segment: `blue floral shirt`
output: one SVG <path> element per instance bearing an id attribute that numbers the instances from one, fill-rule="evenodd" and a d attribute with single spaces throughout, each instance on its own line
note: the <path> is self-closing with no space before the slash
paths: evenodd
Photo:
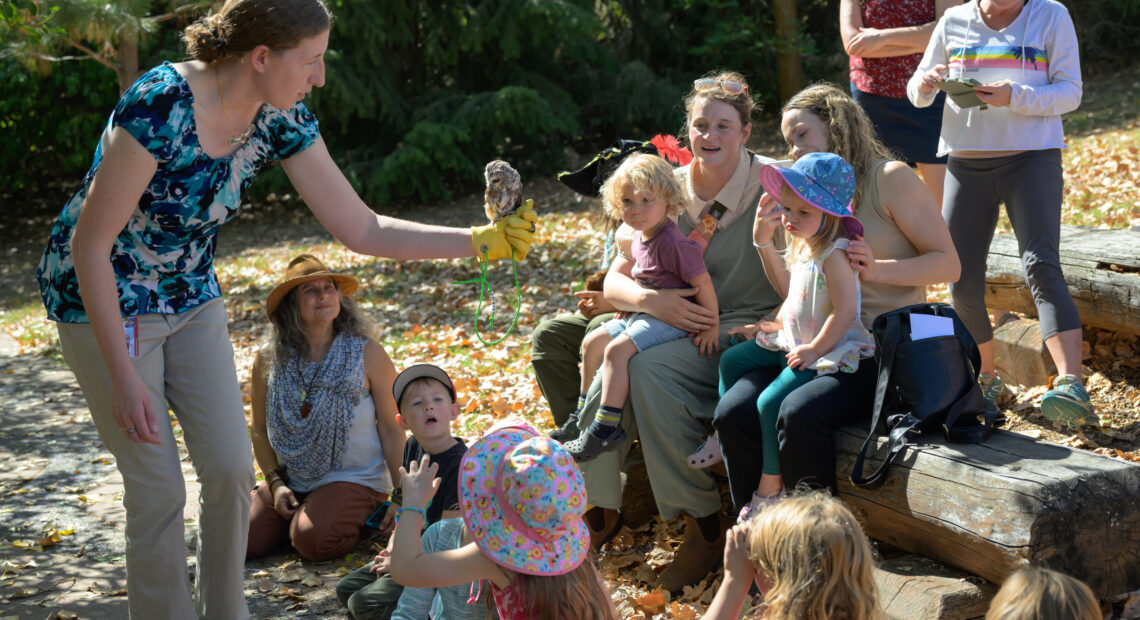
<path id="1" fill-rule="evenodd" d="M 70 242 L 92 181 L 100 165 L 105 145 L 114 127 L 123 127 L 158 161 L 158 168 L 126 225 L 114 241 L 110 259 L 115 276 L 122 317 L 153 313 L 170 314 L 180 313 L 221 295 L 213 264 L 219 226 L 229 220 L 241 205 L 241 194 L 258 172 L 274 162 L 293 156 L 310 146 L 319 136 L 317 120 L 301 102 L 286 112 L 264 104 L 254 120 L 255 130 L 249 140 L 228 157 L 211 159 L 199 144 L 193 108 L 194 98 L 186 81 L 170 63 L 164 63 L 145 74 L 125 92 L 112 113 L 83 184 L 57 218 L 36 273 L 49 319 L 70 323 L 88 323 L 73 264 Z"/>

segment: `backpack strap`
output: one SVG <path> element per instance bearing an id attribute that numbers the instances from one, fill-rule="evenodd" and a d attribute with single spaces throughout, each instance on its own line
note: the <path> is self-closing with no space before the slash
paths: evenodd
<path id="1" fill-rule="evenodd" d="M 878 468 L 867 477 L 863 477 L 864 462 L 870 443 L 876 439 L 875 431 L 878 426 L 895 358 L 895 353 L 900 331 L 900 316 L 896 313 L 890 313 L 885 316 L 885 327 L 881 345 L 882 349 L 879 361 L 879 370 L 871 425 L 869 433 L 855 461 L 851 475 L 851 482 L 858 486 L 872 488 L 880 486 L 885 481 L 890 464 L 900 454 L 907 443 L 907 434 L 918 424 L 918 420 L 909 414 L 901 417 L 890 430 L 889 439 L 889 452 Z"/>

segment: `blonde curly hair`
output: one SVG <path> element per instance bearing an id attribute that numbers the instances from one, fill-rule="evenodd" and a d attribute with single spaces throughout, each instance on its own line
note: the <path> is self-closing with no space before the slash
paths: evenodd
<path id="1" fill-rule="evenodd" d="M 615 218 L 621 218 L 623 191 L 628 184 L 636 191 L 645 192 L 665 203 L 667 216 L 674 217 L 680 214 L 686 203 L 683 191 L 675 177 L 673 167 L 661 157 L 642 153 L 634 153 L 626 158 L 620 165 L 607 179 L 601 189 L 602 202 L 607 214 Z"/>

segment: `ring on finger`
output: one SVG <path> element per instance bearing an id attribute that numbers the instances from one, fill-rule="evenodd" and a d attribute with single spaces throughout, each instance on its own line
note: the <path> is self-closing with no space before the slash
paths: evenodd
<path id="1" fill-rule="evenodd" d="M 134 428 L 130 428 L 128 429 L 127 430 L 128 434 L 133 434 L 137 433 L 137 430 Z"/>

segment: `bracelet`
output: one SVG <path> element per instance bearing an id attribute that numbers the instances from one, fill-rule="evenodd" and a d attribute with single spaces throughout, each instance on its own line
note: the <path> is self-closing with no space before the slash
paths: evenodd
<path id="1" fill-rule="evenodd" d="M 761 249 L 773 246 L 775 241 L 771 241 L 765 244 L 758 244 L 754 241 L 753 240 L 753 244 L 756 249 Z"/>
<path id="2" fill-rule="evenodd" d="M 271 494 L 274 490 L 273 485 L 278 482 L 285 483 L 285 478 L 281 474 L 279 469 L 274 469 L 265 473 L 265 479 L 269 487 Z"/>
<path id="3" fill-rule="evenodd" d="M 411 511 L 420 514 L 426 521 L 426 514 L 424 510 L 419 508 L 413 507 L 402 507 L 396 510 L 394 519 L 394 523 L 398 525 L 400 518 L 401 514 L 405 511 Z"/>

